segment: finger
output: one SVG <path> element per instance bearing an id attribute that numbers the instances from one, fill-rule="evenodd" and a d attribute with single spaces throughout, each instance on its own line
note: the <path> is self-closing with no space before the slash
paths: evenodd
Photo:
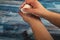
<path id="1" fill-rule="evenodd" d="M 21 12 L 18 14 L 21 15 L 23 18 L 24 19 L 29 17 L 25 14 Z"/>
<path id="2" fill-rule="evenodd" d="M 34 7 L 38 7 L 36 5 L 36 1 L 38 0 L 25 0 L 26 3 Z"/>
<path id="3" fill-rule="evenodd" d="M 23 9 L 25 12 L 32 13 L 36 13 L 36 10 L 31 8 L 25 8 Z"/>
<path id="4" fill-rule="evenodd" d="M 40 19 L 40 17 L 36 15 L 32 14 L 28 14 L 29 17 L 37 19 Z"/>
<path id="5" fill-rule="evenodd" d="M 31 19 L 29 18 L 33 19 L 31 18 L 39 19 L 39 20 L 41 19 L 37 16 L 33 14 L 25 14 L 21 12 L 19 13 L 23 18 L 24 19 Z"/>
<path id="6" fill-rule="evenodd" d="M 20 6 L 20 8 L 24 8 L 22 7 L 27 3 L 25 2 Z"/>
<path id="7" fill-rule="evenodd" d="M 25 2 L 29 3 L 28 2 L 38 1 L 36 0 L 25 0 Z"/>
<path id="8" fill-rule="evenodd" d="M 20 14 L 23 18 L 24 16 L 25 15 L 21 12 L 19 12 L 19 16 Z"/>

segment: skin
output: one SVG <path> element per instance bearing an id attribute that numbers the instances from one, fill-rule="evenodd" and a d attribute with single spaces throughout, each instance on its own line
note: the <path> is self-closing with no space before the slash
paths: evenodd
<path id="1" fill-rule="evenodd" d="M 28 9 L 30 8 L 25 8 L 24 11 L 37 15 L 42 17 L 46 19 L 52 23 L 53 24 L 57 26 L 58 27 L 60 27 L 60 14 L 53 12 L 49 11 L 42 6 L 40 2 L 36 0 L 32 1 L 32 0 L 30 2 L 27 0 L 25 2 L 33 6 L 33 8 Z"/>
<path id="2" fill-rule="evenodd" d="M 28 21 L 28 23 L 30 26 L 33 32 L 35 39 L 36 40 L 53 40 L 53 39 L 50 34 L 45 27 L 40 20 L 38 16 L 30 15 L 19 12 L 19 13 L 23 18 L 27 23 Z"/>
<path id="3" fill-rule="evenodd" d="M 22 16 L 22 17 L 31 27 L 34 34 L 35 39 L 38 40 L 53 40 L 53 39 L 45 27 L 40 20 L 39 17 L 42 17 L 46 19 L 55 25 L 59 27 L 60 27 L 60 14 L 59 14 L 49 11 L 42 6 L 41 3 L 36 0 L 28 0 L 30 1 L 26 0 L 25 1 L 21 6 L 21 9 L 26 3 L 32 6 L 32 8 L 28 9 L 30 8 L 25 8 L 24 11 L 31 13 L 29 14 L 25 14 L 21 12 L 18 13 Z"/>

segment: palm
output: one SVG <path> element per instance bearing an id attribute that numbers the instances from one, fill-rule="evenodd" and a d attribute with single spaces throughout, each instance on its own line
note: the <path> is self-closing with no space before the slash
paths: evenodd
<path id="1" fill-rule="evenodd" d="M 39 17 L 32 14 L 29 14 L 19 13 L 23 18 L 26 22 L 28 22 L 32 21 L 33 22 L 35 20 L 40 20 L 40 18 Z"/>

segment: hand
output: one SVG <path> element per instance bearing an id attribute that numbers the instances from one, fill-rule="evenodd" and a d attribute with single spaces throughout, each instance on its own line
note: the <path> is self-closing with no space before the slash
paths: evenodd
<path id="1" fill-rule="evenodd" d="M 25 1 L 22 5 L 21 7 L 22 7 L 26 4 L 28 4 L 32 6 L 32 8 L 25 8 L 24 11 L 34 14 L 38 15 L 39 16 L 43 13 L 45 13 L 47 11 L 41 4 L 38 0 L 28 0 L 30 1 L 26 0 Z"/>
<path id="2" fill-rule="evenodd" d="M 39 17 L 32 14 L 25 14 L 21 12 L 18 13 L 23 17 L 24 21 L 28 22 L 30 25 L 32 22 L 39 21 L 40 21 L 40 18 Z"/>

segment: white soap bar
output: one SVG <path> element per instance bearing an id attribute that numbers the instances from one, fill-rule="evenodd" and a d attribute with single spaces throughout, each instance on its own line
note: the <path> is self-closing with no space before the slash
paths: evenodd
<path id="1" fill-rule="evenodd" d="M 25 13 L 29 13 L 22 10 L 25 8 L 31 8 L 31 6 L 27 4 L 26 3 L 22 9 L 21 7 L 21 12 Z"/>

